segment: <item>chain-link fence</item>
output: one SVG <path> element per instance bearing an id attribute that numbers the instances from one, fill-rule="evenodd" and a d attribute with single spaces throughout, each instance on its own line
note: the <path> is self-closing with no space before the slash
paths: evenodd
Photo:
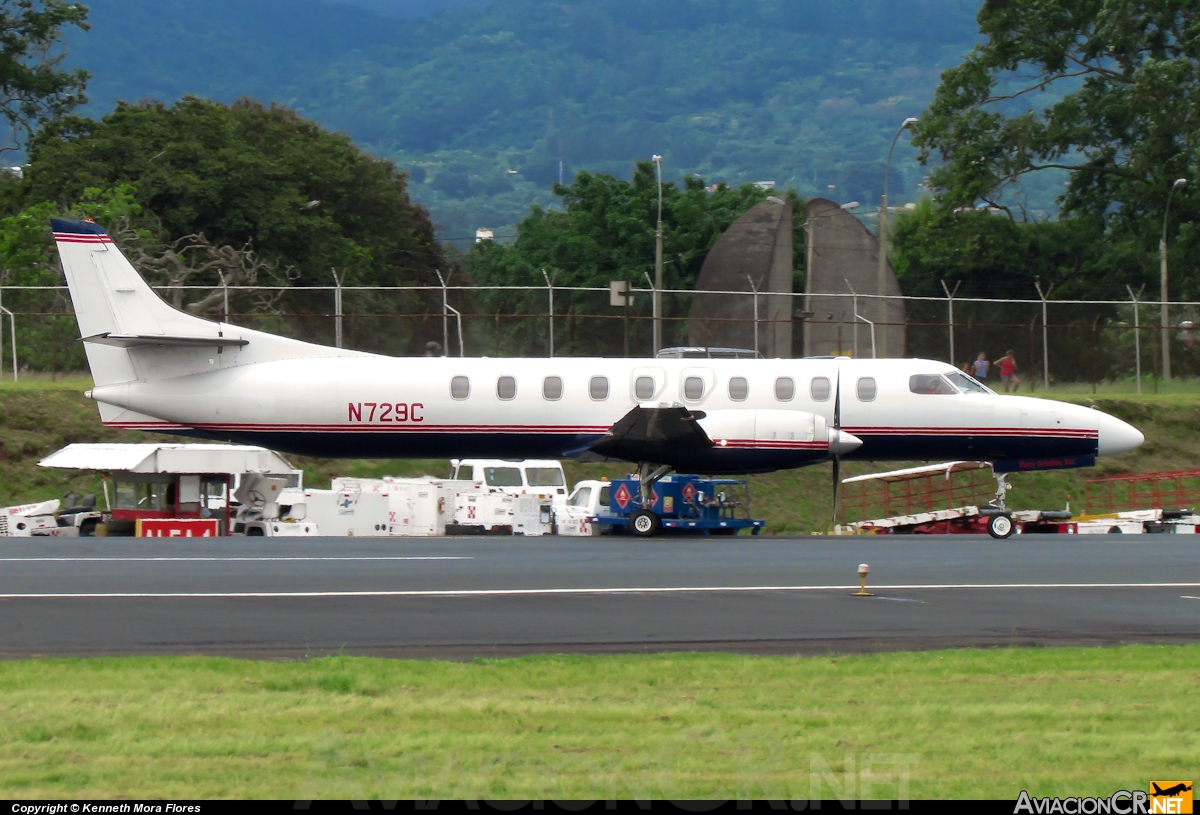
<path id="1" fill-rule="evenodd" d="M 216 308 L 203 316 L 314 342 L 400 356 L 430 353 L 475 356 L 645 356 L 653 354 L 652 290 L 630 286 L 629 304 L 613 306 L 609 288 L 539 286 L 482 287 L 447 285 L 428 287 L 228 287 Z M 946 360 L 961 368 L 983 351 L 993 363 L 1011 349 L 1024 390 L 1070 383 L 1076 386 L 1124 380 L 1151 391 L 1167 372 L 1176 379 L 1200 377 L 1200 302 L 1171 302 L 1168 330 L 1161 329 L 1161 303 L 1154 301 L 1004 299 L 905 297 L 906 356 Z M 87 368 L 66 287 L 6 287 L 0 287 L 1 370 L 11 377 L 14 358 L 20 370 L 62 372 Z M 872 326 L 859 312 L 878 313 L 865 305 L 872 295 L 821 295 L 845 300 L 846 307 L 837 314 L 812 315 L 804 310 L 805 294 L 705 292 L 729 297 L 758 298 L 757 319 L 734 321 L 753 325 L 754 335 L 765 338 L 770 328 L 766 298 L 792 297 L 794 356 L 803 356 L 804 319 L 826 319 L 835 323 L 841 353 L 872 357 Z M 663 345 L 688 345 L 691 338 L 717 333 L 718 317 L 698 325 L 688 319 L 693 291 L 663 291 Z M 187 306 L 213 293 L 208 287 L 159 288 L 165 299 Z"/>

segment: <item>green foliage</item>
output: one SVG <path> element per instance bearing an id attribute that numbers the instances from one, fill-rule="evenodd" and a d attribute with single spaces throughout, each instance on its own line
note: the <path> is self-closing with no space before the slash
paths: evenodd
<path id="1" fill-rule="evenodd" d="M 0 0 L 0 97 L 0 112 L 11 130 L 10 145 L 0 147 L 0 152 L 17 149 L 39 124 L 63 115 L 86 100 L 84 93 L 89 74 L 83 69 L 64 70 L 60 67 L 65 56 L 60 47 L 64 26 L 72 26 L 86 32 L 88 10 L 84 5 L 58 0 Z"/>
<path id="2" fill-rule="evenodd" d="M 212 287 L 184 304 L 184 290 L 173 288 L 174 305 L 208 313 L 221 306 L 220 275 L 237 284 L 331 286 L 333 268 L 347 285 L 436 285 L 438 269 L 447 265 L 426 211 L 409 199 L 405 176 L 392 163 L 367 156 L 344 135 L 330 133 L 288 109 L 242 100 L 228 106 L 188 96 L 170 107 L 159 103 L 123 104 L 99 121 L 69 115 L 49 123 L 34 138 L 23 178 L 0 178 L 0 257 L 4 280 L 21 285 L 60 285 L 61 277 L 47 221 L 50 216 L 91 217 L 108 228 L 120 247 L 154 285 Z M 83 363 L 71 332 L 70 305 L 62 294 L 20 294 L 7 305 L 46 319 L 23 334 L 22 360 L 36 369 L 61 370 L 64 355 Z M 266 312 L 276 315 L 264 328 L 331 342 L 332 320 L 302 325 L 303 315 L 329 313 L 332 299 L 328 292 L 298 292 L 281 305 L 277 296 L 235 292 L 230 306 L 242 319 Z M 412 292 L 395 298 L 360 292 L 347 298 L 347 310 L 380 316 L 430 308 L 429 298 Z M 361 347 L 404 353 L 419 350 L 407 324 L 385 320 L 367 336 L 350 336 Z"/>
<path id="3" fill-rule="evenodd" d="M 931 183 L 947 206 L 971 206 L 979 201 L 998 202 L 1031 175 L 1051 169 L 1069 170 L 1069 182 L 1060 198 L 1065 212 L 1109 223 L 1117 234 L 1136 238 L 1148 249 L 1156 246 L 1167 193 L 1176 177 L 1194 177 L 1200 166 L 1200 110 L 1194 102 L 1200 91 L 1200 20 L 1192 3 L 1169 0 L 1130 3 L 1093 0 L 1047 3 L 1037 0 L 988 0 L 977 17 L 985 39 L 962 64 L 947 72 L 918 128 L 923 162 L 937 154 L 945 163 L 932 172 Z M 1193 190 L 1177 194 L 1174 205 L 1177 223 L 1194 220 L 1200 206 L 1200 195 Z M 1185 234 L 1183 252 L 1192 266 L 1200 256 L 1200 244 L 1191 230 Z"/>
<path id="4" fill-rule="evenodd" d="M 41 202 L 0 219 L 0 285 L 53 287 L 62 285 L 63 281 L 56 248 L 48 224 L 50 217 L 91 218 L 102 223 L 111 223 L 139 215 L 141 210 L 135 199 L 136 188 L 127 184 L 111 189 L 86 188 L 77 203 L 64 209 L 51 202 Z M 76 342 L 78 331 L 71 303 L 64 292 L 47 290 L 8 292 L 5 307 L 23 315 L 36 315 L 36 319 L 22 319 L 19 344 L 19 360 L 23 367 L 53 372 L 78 370 L 86 366 L 81 345 Z M 0 353 L 11 354 L 12 337 L 6 332 Z"/>
<path id="5" fill-rule="evenodd" d="M 650 161 L 637 163 L 631 182 L 608 175 L 580 172 L 569 186 L 555 185 L 552 191 L 563 198 L 562 212 L 533 207 L 531 214 L 517 225 L 517 238 L 510 244 L 487 241 L 475 244 L 465 260 L 474 280 L 481 285 L 545 285 L 544 270 L 556 285 L 607 288 L 611 280 L 626 280 L 638 288 L 648 286 L 647 275 L 654 276 L 658 188 L 655 167 Z M 750 184 L 735 189 L 719 183 L 711 193 L 700 178 L 688 175 L 680 184 L 665 180 L 661 193 L 664 236 L 664 289 L 692 290 L 708 251 L 733 221 L 768 194 Z M 621 351 L 620 329 L 608 332 L 579 332 L 566 344 L 565 353 L 613 353 Z M 533 291 L 521 294 L 485 295 L 482 299 L 492 308 L 514 313 L 545 311 L 545 292 Z M 562 293 L 555 302 L 559 314 L 573 310 L 616 316 L 605 293 Z M 681 318 L 687 316 L 688 300 L 670 296 L 664 300 L 664 316 Z M 538 325 L 528 324 L 508 333 L 509 345 L 527 341 L 529 332 L 542 330 Z M 634 303 L 644 313 L 649 303 Z M 802 231 L 797 229 L 798 245 L 802 246 Z M 802 266 L 803 249 L 795 254 Z"/>
<path id="6" fill-rule="evenodd" d="M 215 244 L 240 245 L 249 242 L 263 255 L 296 268 L 301 283 L 328 285 L 330 268 L 347 271 L 347 283 L 368 284 L 429 283 L 442 260 L 426 212 L 409 200 L 404 177 L 390 162 L 374 159 L 355 147 L 347 136 L 328 132 L 289 109 L 242 100 L 227 106 L 188 96 L 170 106 L 159 103 L 124 104 L 98 121 L 68 116 L 45 127 L 32 144 L 23 195 L 26 202 L 52 201 L 62 206 L 81 199 L 87 189 L 135 184 L 137 204 L 160 223 L 168 241 L 200 233 Z"/>
<path id="7" fill-rule="evenodd" d="M 895 229 L 893 262 L 905 295 L 945 298 L 943 283 L 961 299 L 954 309 L 957 324 L 966 330 L 967 347 L 959 345 L 958 366 L 982 349 L 995 358 L 1008 348 L 1017 349 L 1023 370 L 1030 374 L 1041 367 L 1041 306 L 1036 302 L 1012 304 L 972 303 L 969 298 L 1038 300 L 1037 285 L 1053 300 L 1129 299 L 1128 284 L 1136 292 L 1145 284 L 1151 293 L 1156 289 L 1157 266 L 1140 245 L 1114 234 L 1098 221 L 1081 216 L 1061 220 L 1022 223 L 986 210 L 948 211 L 926 199 L 912 213 L 899 219 Z M 1053 305 L 1049 311 L 1052 369 L 1059 379 L 1104 379 L 1133 374 L 1132 338 L 1104 329 L 1130 323 L 1132 315 L 1118 306 Z M 918 327 L 947 320 L 946 302 L 908 302 L 909 330 L 908 354 L 944 359 L 945 329 L 928 332 Z M 1180 346 L 1176 356 L 1178 373 L 1189 377 L 1200 373 L 1200 358 Z M 1141 337 L 1144 346 L 1156 339 L 1148 332 Z M 1150 321 L 1149 308 L 1142 311 L 1143 326 Z"/>

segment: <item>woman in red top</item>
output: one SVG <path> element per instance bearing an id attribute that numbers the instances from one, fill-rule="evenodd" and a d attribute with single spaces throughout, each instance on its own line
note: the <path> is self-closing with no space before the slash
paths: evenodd
<path id="1" fill-rule="evenodd" d="M 1003 358 L 997 361 L 1000 374 L 1000 378 L 1005 393 L 1012 392 L 1016 393 L 1019 388 L 1020 380 L 1015 373 L 1017 366 L 1012 350 L 1008 350 Z"/>

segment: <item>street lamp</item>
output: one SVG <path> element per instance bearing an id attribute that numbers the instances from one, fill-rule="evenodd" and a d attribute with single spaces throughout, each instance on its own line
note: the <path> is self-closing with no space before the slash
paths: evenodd
<path id="1" fill-rule="evenodd" d="M 886 291 L 887 247 L 888 209 L 888 185 L 890 173 L 890 163 L 895 146 L 901 133 L 910 126 L 918 122 L 918 118 L 910 117 L 905 119 L 892 139 L 885 164 L 884 187 L 879 216 L 879 256 L 877 289 L 880 296 L 880 320 L 886 324 L 886 301 L 883 297 Z M 886 339 L 880 352 L 887 357 Z"/>
<path id="2" fill-rule="evenodd" d="M 662 322 L 661 318 L 662 308 L 663 268 L 663 237 L 662 210 L 662 155 L 652 155 L 652 160 L 655 164 L 657 173 L 658 195 L 658 209 L 656 231 L 655 282 L 652 300 L 653 320 L 653 350 L 656 355 L 662 346 Z"/>
<path id="3" fill-rule="evenodd" d="M 1175 189 L 1187 185 L 1187 178 L 1178 178 L 1174 183 L 1169 193 L 1164 211 L 1163 229 L 1160 244 L 1161 301 L 1161 337 L 1163 372 L 1163 377 L 1165 381 L 1171 379 L 1169 336 L 1170 328 L 1168 298 L 1168 268 L 1167 245 L 1167 228 L 1170 202 Z"/>

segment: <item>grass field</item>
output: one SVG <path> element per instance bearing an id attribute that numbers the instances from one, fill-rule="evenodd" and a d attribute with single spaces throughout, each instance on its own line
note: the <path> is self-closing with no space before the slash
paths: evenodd
<path id="1" fill-rule="evenodd" d="M 44 378 L 0 385 L 0 506 L 64 496 L 67 492 L 100 492 L 97 476 L 38 468 L 35 462 L 66 444 L 78 441 L 180 441 L 178 437 L 159 437 L 132 431 L 119 431 L 101 426 L 96 406 L 81 394 L 90 384 L 86 377 L 70 376 L 51 382 Z M 1102 474 L 1187 469 L 1200 465 L 1200 395 L 1194 391 L 1152 395 L 1097 395 L 1052 391 L 1049 396 L 1085 405 L 1094 405 L 1139 427 L 1148 439 L 1139 450 L 1119 457 L 1102 459 L 1096 468 L 1014 475 L 1010 505 L 1023 509 L 1061 509 L 1070 501 L 1073 509 L 1081 508 L 1086 480 Z M 768 519 L 767 534 L 822 532 L 830 527 L 832 511 L 830 466 L 823 465 L 751 477 L 753 515 Z M 294 464 L 305 469 L 306 485 L 327 488 L 331 476 L 385 476 L 448 475 L 448 461 L 337 460 L 291 457 Z M 583 478 L 623 475 L 629 471 L 628 465 L 565 463 L 569 484 Z M 903 463 L 860 464 L 849 463 L 843 467 L 846 476 L 907 466 Z M 1174 382 L 1172 388 L 1189 384 Z"/>
<path id="2" fill-rule="evenodd" d="M 537 657 L 457 663 L 336 657 L 288 664 L 212 658 L 133 658 L 0 662 L 0 794 L 7 797 L 526 798 L 721 798 L 896 797 L 933 798 L 1015 797 L 1022 788 L 1039 795 L 1108 795 L 1118 789 L 1145 789 L 1152 778 L 1193 778 L 1200 747 L 1193 706 L 1200 686 L 1200 646 L 1134 646 L 1121 648 L 972 650 L 831 657 L 761 657 L 715 654 Z"/>

